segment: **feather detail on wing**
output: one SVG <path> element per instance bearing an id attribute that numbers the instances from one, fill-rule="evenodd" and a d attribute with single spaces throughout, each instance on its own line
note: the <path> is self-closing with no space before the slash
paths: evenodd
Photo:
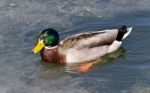
<path id="1" fill-rule="evenodd" d="M 91 32 L 78 34 L 71 36 L 70 36 L 66 38 L 60 42 L 60 45 L 65 48 L 75 48 L 79 49 L 84 48 L 91 48 L 104 45 L 108 45 L 112 44 L 115 39 L 116 39 L 118 31 L 118 29 L 113 29 L 111 30 L 106 30 Z"/>

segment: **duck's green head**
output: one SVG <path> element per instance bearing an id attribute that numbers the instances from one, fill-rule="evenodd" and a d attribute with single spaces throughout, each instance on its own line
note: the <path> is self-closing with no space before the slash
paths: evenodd
<path id="1" fill-rule="evenodd" d="M 58 45 L 59 41 L 59 36 L 58 32 L 51 28 L 47 29 L 46 29 L 41 32 L 38 43 L 37 44 L 33 49 L 32 51 L 35 53 L 37 53 L 41 51 L 45 46 L 49 47 L 53 47 L 57 45 Z"/>

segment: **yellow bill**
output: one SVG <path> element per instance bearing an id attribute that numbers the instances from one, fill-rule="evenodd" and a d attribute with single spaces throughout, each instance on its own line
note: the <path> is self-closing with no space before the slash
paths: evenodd
<path id="1" fill-rule="evenodd" d="M 36 46 L 31 50 L 35 53 L 36 53 L 40 52 L 45 46 L 44 41 L 39 39 L 39 41 Z"/>

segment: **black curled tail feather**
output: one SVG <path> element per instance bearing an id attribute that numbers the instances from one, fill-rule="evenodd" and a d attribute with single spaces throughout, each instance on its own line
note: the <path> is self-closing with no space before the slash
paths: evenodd
<path id="1" fill-rule="evenodd" d="M 122 27 L 118 29 L 118 32 L 116 40 L 118 41 L 122 41 L 123 38 L 125 33 L 127 32 L 127 28 L 124 24 Z"/>

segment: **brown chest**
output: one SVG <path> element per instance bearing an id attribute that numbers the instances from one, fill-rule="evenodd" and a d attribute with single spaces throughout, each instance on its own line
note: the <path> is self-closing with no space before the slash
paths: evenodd
<path id="1" fill-rule="evenodd" d="M 54 48 L 56 49 L 43 49 L 41 53 L 41 55 L 42 59 L 46 62 L 55 63 L 66 63 L 65 60 L 65 56 L 59 53 L 58 48 Z"/>

